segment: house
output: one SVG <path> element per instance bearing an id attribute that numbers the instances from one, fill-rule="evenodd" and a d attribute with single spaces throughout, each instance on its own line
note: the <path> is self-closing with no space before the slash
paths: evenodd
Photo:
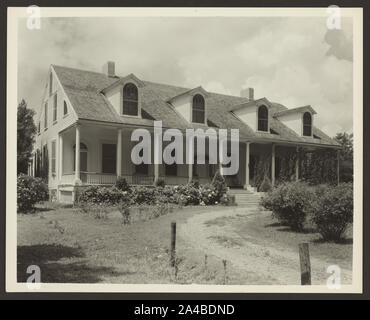
<path id="1" fill-rule="evenodd" d="M 41 170 L 48 179 L 49 188 L 54 198 L 66 203 L 73 200 L 78 189 L 87 185 L 106 184 L 114 184 L 118 176 L 124 177 L 131 184 L 152 185 L 155 180 L 164 179 L 166 184 L 184 184 L 191 180 L 197 179 L 202 183 L 210 182 L 218 167 L 218 164 L 171 164 L 133 165 L 130 154 L 135 142 L 131 141 L 131 132 L 137 128 L 146 128 L 153 131 L 154 120 L 161 120 L 164 128 L 176 128 L 183 131 L 189 128 L 239 129 L 240 148 L 239 153 L 239 171 L 235 176 L 226 176 L 229 187 L 250 188 L 254 183 L 254 168 L 257 157 L 263 156 L 269 159 L 269 174 L 273 185 L 276 179 L 280 155 L 290 150 L 321 148 L 339 149 L 339 144 L 313 125 L 317 114 L 310 105 L 289 109 L 280 104 L 271 102 L 267 98 L 255 99 L 253 89 L 249 88 L 242 91 L 240 96 L 231 96 L 208 92 L 201 87 L 190 89 L 145 81 L 132 74 L 123 77 L 116 75 L 114 62 L 108 62 L 100 73 L 53 65 L 50 68 L 41 110 L 38 115 L 37 127 L 38 131 L 32 160 L 29 169 L 30 175 L 40 175 Z M 299 166 L 297 161 L 295 176 L 299 178 Z"/>

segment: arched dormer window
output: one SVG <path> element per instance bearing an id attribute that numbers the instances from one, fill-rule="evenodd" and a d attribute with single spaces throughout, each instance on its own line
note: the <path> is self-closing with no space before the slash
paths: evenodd
<path id="1" fill-rule="evenodd" d="M 268 130 L 268 110 L 266 106 L 263 105 L 258 108 L 258 131 L 263 131 L 267 132 Z"/>
<path id="2" fill-rule="evenodd" d="M 305 112 L 303 115 L 303 136 L 312 136 L 312 116 L 310 112 Z"/>
<path id="3" fill-rule="evenodd" d="M 205 101 L 203 96 L 199 94 L 197 94 L 193 97 L 192 114 L 192 122 L 196 123 L 200 123 L 204 124 L 205 122 Z"/>
<path id="4" fill-rule="evenodd" d="M 131 83 L 127 83 L 123 88 L 123 101 L 122 114 L 125 115 L 134 116 L 138 116 L 139 111 L 138 108 L 138 91 L 137 87 L 133 84 Z"/>

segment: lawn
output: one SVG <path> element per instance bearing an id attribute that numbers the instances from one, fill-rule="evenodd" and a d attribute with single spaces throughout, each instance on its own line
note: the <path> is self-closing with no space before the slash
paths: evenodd
<path id="1" fill-rule="evenodd" d="M 64 208 L 46 204 L 35 213 L 26 215 L 18 214 L 18 254 L 17 273 L 19 282 L 24 282 L 28 276 L 26 270 L 29 265 L 38 265 L 41 270 L 41 281 L 45 283 L 150 283 L 176 283 L 187 284 L 192 283 L 215 284 L 237 284 L 248 282 L 245 275 L 242 271 L 227 264 L 225 269 L 222 260 L 211 255 L 207 256 L 202 252 L 190 247 L 181 237 L 177 237 L 177 246 L 178 268 L 169 267 L 170 225 L 173 220 L 180 224 L 190 217 L 211 210 L 224 210 L 224 207 L 186 207 L 161 217 L 146 221 L 137 221 L 129 225 L 124 225 L 122 217 L 119 212 L 111 210 L 106 219 L 98 219 L 75 208 Z"/>

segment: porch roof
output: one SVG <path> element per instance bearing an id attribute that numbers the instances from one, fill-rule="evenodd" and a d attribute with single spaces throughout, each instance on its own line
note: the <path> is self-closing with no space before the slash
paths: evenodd
<path id="1" fill-rule="evenodd" d="M 79 119 L 91 120 L 121 124 L 144 126 L 152 126 L 155 120 L 162 120 L 163 127 L 184 130 L 188 128 L 205 128 L 205 126 L 186 122 L 167 101 L 190 90 L 191 89 L 141 80 L 143 84 L 142 91 L 142 119 L 119 116 L 101 92 L 105 88 L 118 81 L 118 77 L 111 78 L 102 73 L 88 71 L 53 65 L 55 71 Z M 339 144 L 317 128 L 313 127 L 314 137 L 301 137 L 276 118 L 272 117 L 270 123 L 271 133 L 256 132 L 234 115 L 231 111 L 238 105 L 254 102 L 245 98 L 208 92 L 207 103 L 208 110 L 207 114 L 209 123 L 216 127 L 226 129 L 239 129 L 240 139 L 246 141 L 271 140 L 271 142 L 284 142 L 310 144 L 325 146 L 339 146 Z M 269 107 L 273 114 L 288 110 L 285 106 L 277 103 L 269 102 Z"/>

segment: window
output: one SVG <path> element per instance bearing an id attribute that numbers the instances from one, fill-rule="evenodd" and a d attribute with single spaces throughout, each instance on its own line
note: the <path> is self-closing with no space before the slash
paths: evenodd
<path id="1" fill-rule="evenodd" d="M 66 101 L 64 101 L 64 103 L 63 114 L 66 115 L 68 114 L 68 109 Z"/>
<path id="2" fill-rule="evenodd" d="M 138 91 L 137 87 L 133 84 L 129 83 L 124 86 L 123 91 L 123 104 L 122 113 L 125 115 L 134 116 L 138 116 Z"/>
<path id="3" fill-rule="evenodd" d="M 40 134 L 40 122 L 38 122 L 38 134 Z"/>
<path id="4" fill-rule="evenodd" d="M 192 116 L 192 122 L 197 123 L 205 123 L 205 101 L 202 95 L 198 94 L 193 97 Z"/>
<path id="5" fill-rule="evenodd" d="M 51 171 L 54 176 L 56 173 L 56 142 L 57 141 L 53 140 L 51 146 Z"/>
<path id="6" fill-rule="evenodd" d="M 268 130 L 268 110 L 266 106 L 263 105 L 258 108 L 258 131 L 263 131 L 267 132 Z"/>
<path id="7" fill-rule="evenodd" d="M 46 102 L 44 106 L 44 128 L 47 129 L 48 119 L 48 103 Z"/>
<path id="8" fill-rule="evenodd" d="M 49 85 L 49 96 L 53 95 L 52 94 L 53 80 L 52 72 L 50 72 Z"/>
<path id="9" fill-rule="evenodd" d="M 102 172 L 105 173 L 109 173 L 111 174 L 116 173 L 116 145 L 114 144 L 103 144 L 102 147 Z"/>
<path id="10" fill-rule="evenodd" d="M 54 97 L 53 113 L 53 121 L 54 123 L 57 119 L 57 94 L 55 94 Z"/>
<path id="11" fill-rule="evenodd" d="M 303 136 L 312 136 L 312 117 L 310 113 L 309 112 L 305 112 L 303 116 Z"/>

